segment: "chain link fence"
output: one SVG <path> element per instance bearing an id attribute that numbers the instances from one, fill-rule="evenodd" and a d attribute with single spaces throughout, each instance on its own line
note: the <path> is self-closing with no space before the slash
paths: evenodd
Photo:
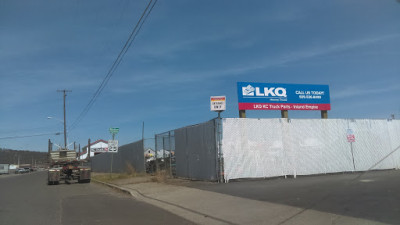
<path id="1" fill-rule="evenodd" d="M 166 171 L 172 176 L 176 176 L 176 169 L 175 148 L 175 132 L 173 131 L 163 132 L 165 133 L 156 134 L 155 137 L 155 149 L 156 160 L 155 162 L 157 171 L 158 170 L 162 170 Z"/>
<path id="2" fill-rule="evenodd" d="M 148 139 L 144 139 L 144 151 L 145 163 L 145 167 L 146 173 L 154 173 L 156 172 L 155 155 L 155 139 L 153 138 L 146 138 Z"/>
<path id="3" fill-rule="evenodd" d="M 213 181 L 218 180 L 220 172 L 220 158 L 218 151 L 218 141 L 219 139 L 218 124 L 216 120 L 212 120 L 207 122 L 181 128 L 155 135 L 155 146 L 157 157 L 156 166 L 157 170 L 164 170 L 173 176 L 197 180 L 209 180 Z"/>

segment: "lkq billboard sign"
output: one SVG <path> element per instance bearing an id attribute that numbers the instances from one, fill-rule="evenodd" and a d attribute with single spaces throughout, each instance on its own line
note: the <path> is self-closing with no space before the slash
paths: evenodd
<path id="1" fill-rule="evenodd" d="M 238 93 L 238 98 L 239 110 L 331 110 L 330 104 L 329 85 L 292 84 L 265 83 L 239 82 L 237 83 Z"/>

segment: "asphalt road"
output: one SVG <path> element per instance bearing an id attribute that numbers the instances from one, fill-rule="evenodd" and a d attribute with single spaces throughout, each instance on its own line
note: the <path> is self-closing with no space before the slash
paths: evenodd
<path id="1" fill-rule="evenodd" d="M 80 224 L 89 225 L 94 224 L 98 225 L 123 224 L 194 224 L 189 221 L 183 219 L 159 208 L 137 201 L 127 195 L 121 194 L 101 185 L 93 183 L 87 184 L 69 184 L 52 185 L 48 186 L 46 182 L 47 172 L 36 172 L 36 173 L 16 175 L 3 175 L 0 179 L 0 225 L 14 225 L 26 224 L 45 225 Z"/>
<path id="2" fill-rule="evenodd" d="M 283 178 L 264 180 L 245 180 L 223 184 L 204 182 L 191 182 L 186 184 L 186 186 L 250 199 L 293 206 L 305 209 L 303 212 L 309 209 L 346 216 L 365 219 L 390 224 L 400 224 L 400 170 L 392 170 L 388 171 L 373 171 L 363 174 L 359 173 L 311 176 L 285 179 Z M 295 215 L 291 220 L 296 221 L 296 216 L 300 215 Z"/>

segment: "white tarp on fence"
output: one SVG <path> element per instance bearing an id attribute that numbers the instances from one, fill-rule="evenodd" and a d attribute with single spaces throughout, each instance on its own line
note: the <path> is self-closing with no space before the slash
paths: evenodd
<path id="1" fill-rule="evenodd" d="M 222 150 L 224 157 L 224 172 L 226 180 L 241 178 L 258 178 L 291 175 L 304 175 L 350 171 L 364 171 L 369 169 L 382 159 L 385 159 L 372 169 L 388 169 L 400 167 L 400 150 L 390 153 L 400 146 L 400 120 L 355 120 L 333 119 L 293 119 L 289 120 L 283 119 L 244 119 L 234 118 L 232 119 L 223 119 Z M 347 136 L 349 128 L 355 137 L 355 142 L 348 142 Z"/>

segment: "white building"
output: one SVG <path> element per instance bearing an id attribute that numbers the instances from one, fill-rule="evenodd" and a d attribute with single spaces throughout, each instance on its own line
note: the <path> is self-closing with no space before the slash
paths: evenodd
<path id="1" fill-rule="evenodd" d="M 162 150 L 158 150 L 157 153 L 157 158 L 169 158 L 170 154 L 170 151 L 168 150 L 160 149 Z"/>
<path id="2" fill-rule="evenodd" d="M 149 148 L 145 150 L 144 154 L 146 158 L 154 157 L 155 155 L 155 151 L 153 149 Z"/>
<path id="3" fill-rule="evenodd" d="M 98 154 L 105 153 L 103 152 L 108 152 L 108 142 L 104 140 L 100 139 L 90 144 L 90 157 L 92 157 Z M 80 154 L 79 159 L 88 159 L 88 146 L 84 146 L 82 149 L 81 156 Z"/>

